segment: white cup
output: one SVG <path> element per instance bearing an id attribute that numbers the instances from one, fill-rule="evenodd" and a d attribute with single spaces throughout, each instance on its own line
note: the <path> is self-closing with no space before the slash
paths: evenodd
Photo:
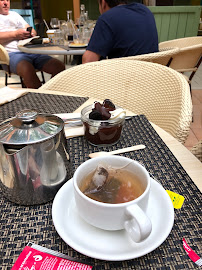
<path id="1" fill-rule="evenodd" d="M 150 234 L 152 229 L 152 224 L 146 213 L 150 190 L 150 179 L 149 174 L 143 166 L 137 162 L 128 158 L 120 156 L 108 156 L 103 157 L 99 157 L 91 159 L 85 162 L 78 167 L 73 176 L 74 190 L 76 205 L 79 215 L 88 223 L 101 229 L 108 230 L 118 230 L 125 229 L 134 242 L 140 242 L 147 238 Z M 139 179 L 144 189 L 144 193 L 132 201 L 121 203 L 113 204 L 101 202 L 92 199 L 82 193 L 79 187 L 85 177 L 95 170 L 98 164 L 104 164 L 102 163 L 109 165 L 114 168 L 119 168 L 126 167 L 123 169 L 134 173 Z"/>
<path id="2" fill-rule="evenodd" d="M 55 31 L 57 30 L 51 29 L 47 30 L 46 32 L 49 39 L 49 42 L 52 44 L 56 43 L 55 42 Z"/>

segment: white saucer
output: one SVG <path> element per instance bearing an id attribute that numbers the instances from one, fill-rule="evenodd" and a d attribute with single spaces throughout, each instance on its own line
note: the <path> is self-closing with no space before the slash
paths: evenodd
<path id="1" fill-rule="evenodd" d="M 151 192 L 149 200 L 148 215 L 152 222 L 152 231 L 149 237 L 144 241 L 140 243 L 134 243 L 128 236 L 125 230 L 117 231 L 107 231 L 96 228 L 88 224 L 78 215 L 75 204 L 72 178 L 60 188 L 54 199 L 52 209 L 52 216 L 55 227 L 58 233 L 65 242 L 74 249 L 83 254 L 93 258 L 112 261 L 119 261 L 137 258 L 142 256 L 152 251 L 162 244 L 168 236 L 173 226 L 174 220 L 174 209 L 170 198 L 162 186 L 152 179 L 151 180 Z"/>

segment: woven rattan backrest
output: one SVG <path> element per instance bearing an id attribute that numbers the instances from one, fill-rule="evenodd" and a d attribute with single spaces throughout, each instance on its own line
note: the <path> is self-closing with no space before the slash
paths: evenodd
<path id="1" fill-rule="evenodd" d="M 199 36 L 195 37 L 190 37 L 182 38 L 171 40 L 166 41 L 159 43 L 159 47 L 160 49 L 168 47 L 176 47 L 183 48 L 192 46 L 202 44 L 202 36 Z"/>
<path id="2" fill-rule="evenodd" d="M 63 91 L 74 94 L 84 96 L 94 97 L 99 100 L 109 98 L 115 103 L 138 114 L 145 114 L 148 119 L 167 131 L 180 141 L 184 142 L 188 134 L 192 111 L 192 107 L 189 86 L 187 82 L 182 75 L 172 69 L 158 64 L 141 61 L 121 60 L 106 60 L 79 65 L 68 69 L 60 73 L 43 85 L 40 90 L 52 90 Z"/>
<path id="3" fill-rule="evenodd" d="M 9 65 L 9 57 L 8 53 L 2 45 L 0 45 L 0 64 L 4 64 Z"/>
<path id="4" fill-rule="evenodd" d="M 202 37 L 190 37 L 188 38 L 184 38 L 163 42 L 159 44 L 159 48 L 163 49 L 164 48 L 170 46 L 177 46 L 180 48 L 180 52 L 174 56 L 172 61 L 170 67 L 178 71 L 184 72 L 185 71 L 192 71 L 197 69 L 195 69 L 197 65 L 197 64 L 201 58 L 202 54 Z"/>
<path id="5" fill-rule="evenodd" d="M 144 54 L 140 55 L 132 56 L 127 57 L 127 60 L 138 60 L 145 61 L 162 64 L 162 65 L 169 66 L 173 56 L 177 54 L 179 52 L 179 48 L 167 48 L 163 50 L 155 53 Z M 126 59 L 125 57 L 123 58 L 118 58 L 121 60 Z"/>
<path id="6" fill-rule="evenodd" d="M 195 69 L 198 63 L 202 56 L 202 44 L 198 45 L 196 45 L 180 49 L 180 51 L 177 55 L 173 56 L 173 59 L 170 65 L 170 67 L 178 71 L 184 72 L 185 71 L 191 71 Z"/>

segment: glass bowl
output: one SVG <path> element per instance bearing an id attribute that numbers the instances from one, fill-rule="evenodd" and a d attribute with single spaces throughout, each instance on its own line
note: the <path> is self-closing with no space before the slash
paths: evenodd
<path id="1" fill-rule="evenodd" d="M 97 120 L 89 119 L 89 115 L 92 110 L 92 105 L 90 105 L 82 109 L 81 114 L 81 119 L 83 123 L 84 127 L 84 134 L 88 142 L 93 145 L 98 146 L 108 146 L 117 143 L 120 138 L 122 130 L 123 125 L 125 120 L 125 116 L 123 117 L 119 117 L 114 119 L 102 120 Z M 116 106 L 116 109 L 119 109 L 121 107 Z"/>

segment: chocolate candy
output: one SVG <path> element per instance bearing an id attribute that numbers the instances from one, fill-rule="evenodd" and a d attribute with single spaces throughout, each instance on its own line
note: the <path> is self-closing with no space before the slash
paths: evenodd
<path id="1" fill-rule="evenodd" d="M 89 114 L 89 118 L 95 120 L 106 120 L 110 119 L 111 116 L 110 111 L 116 110 L 115 109 L 115 105 L 109 99 L 105 99 L 103 103 L 103 104 L 98 103 L 100 102 L 95 102 L 95 107 L 91 110 L 93 111 Z"/>

